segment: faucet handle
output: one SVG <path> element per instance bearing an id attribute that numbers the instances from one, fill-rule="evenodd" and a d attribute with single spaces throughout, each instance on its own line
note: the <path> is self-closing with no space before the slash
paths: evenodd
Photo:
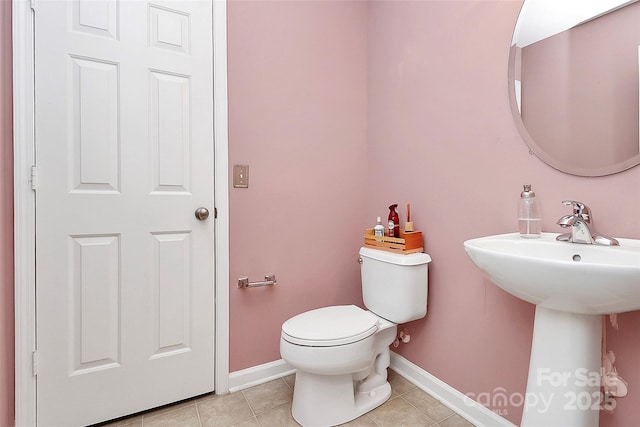
<path id="1" fill-rule="evenodd" d="M 584 203 L 576 201 L 568 200 L 565 200 L 561 203 L 568 206 L 573 205 L 573 214 L 577 216 L 582 216 L 586 221 L 590 221 L 591 215 L 590 210 Z"/>

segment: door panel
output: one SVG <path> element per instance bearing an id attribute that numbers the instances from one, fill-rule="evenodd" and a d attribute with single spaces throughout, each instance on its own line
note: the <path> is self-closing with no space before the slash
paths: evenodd
<path id="1" fill-rule="evenodd" d="M 154 191 L 164 192 L 171 191 L 181 191 L 188 192 L 190 187 L 189 179 L 191 174 L 190 161 L 190 143 L 189 124 L 190 86 L 188 77 L 168 74 L 153 70 L 150 74 L 151 108 L 151 136 L 153 148 L 153 163 Z"/>
<path id="2" fill-rule="evenodd" d="M 73 180 L 72 191 L 119 191 L 120 174 L 119 93 L 119 69 L 118 64 L 71 56 L 69 60 L 72 74 L 71 79 L 71 100 L 72 106 L 71 115 L 73 145 L 71 151 Z"/>
<path id="3" fill-rule="evenodd" d="M 153 318 L 157 320 L 153 325 L 153 334 L 156 339 L 154 353 L 151 357 L 154 358 L 167 356 L 179 352 L 187 351 L 190 347 L 191 321 L 193 311 L 191 294 L 192 294 L 190 275 L 191 255 L 191 237 L 189 233 L 154 234 L 154 257 L 151 269 L 156 273 L 152 275 L 152 298 Z"/>
<path id="4" fill-rule="evenodd" d="M 39 426 L 71 426 L 95 423 L 213 391 L 214 286 L 213 217 L 200 222 L 193 213 L 200 205 L 213 210 L 213 136 L 212 1 L 147 2 L 136 0 L 91 0 L 59 1 L 37 0 L 35 9 L 36 47 L 36 161 L 39 181 L 36 193 L 36 297 L 38 370 L 37 381 L 37 413 Z"/>
<path id="5" fill-rule="evenodd" d="M 102 236 L 72 236 L 69 242 L 70 278 L 70 297 L 69 310 L 70 322 L 73 327 L 71 331 L 71 375 L 77 375 L 92 369 L 113 367 L 120 363 L 120 331 L 119 324 L 120 276 L 119 235 L 104 235 Z"/>

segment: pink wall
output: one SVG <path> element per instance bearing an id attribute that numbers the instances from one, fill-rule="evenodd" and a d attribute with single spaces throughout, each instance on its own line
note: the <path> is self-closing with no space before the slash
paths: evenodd
<path id="1" fill-rule="evenodd" d="M 14 414 L 14 344 L 13 289 L 13 165 L 12 116 L 12 65 L 11 42 L 11 1 L 0 1 L 0 8 L 0 385 L 0 426 L 9 426 L 13 424 Z"/>
<path id="2" fill-rule="evenodd" d="M 325 305 L 361 303 L 357 255 L 366 218 L 365 212 L 367 172 L 366 152 L 367 52 L 367 3 L 359 1 L 232 1 L 228 2 L 229 163 L 250 164 L 249 189 L 230 188 L 230 367 L 232 371 L 279 359 L 280 325 L 292 315 Z M 275 273 L 278 283 L 275 287 L 238 290 L 234 284 L 238 277 L 247 276 L 253 281 L 262 279 L 266 273 Z"/>
<path id="3" fill-rule="evenodd" d="M 484 279 L 463 252 L 463 241 L 472 237 L 515 231 L 516 201 L 524 183 L 532 183 L 541 205 L 544 231 L 560 231 L 554 221 L 568 211 L 559 202 L 568 197 L 586 202 L 595 214 L 597 226 L 605 234 L 640 238 L 640 168 L 603 178 L 581 178 L 560 173 L 530 155 L 512 120 L 506 86 L 509 45 L 521 1 L 376 1 L 369 4 L 369 72 L 368 159 L 370 167 L 368 199 L 369 217 L 382 214 L 389 202 L 411 203 L 415 226 L 425 232 L 426 250 L 431 254 L 429 310 L 427 318 L 411 323 L 412 342 L 401 348 L 400 354 L 464 393 L 491 393 L 502 386 L 508 395 L 525 392 L 534 311 L 533 306 L 515 299 Z M 629 397 L 620 400 L 615 416 L 602 415 L 603 427 L 636 425 L 640 415 L 636 402 L 640 395 L 640 369 L 637 362 L 640 351 L 640 314 L 622 314 L 620 334 L 610 340 L 610 347 L 617 352 L 619 372 L 632 383 Z M 521 407 L 493 407 L 514 423 L 520 423 Z"/>

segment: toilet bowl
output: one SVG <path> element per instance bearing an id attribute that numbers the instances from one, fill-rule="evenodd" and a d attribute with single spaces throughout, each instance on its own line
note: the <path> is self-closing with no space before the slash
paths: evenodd
<path id="1" fill-rule="evenodd" d="M 294 418 L 304 427 L 337 425 L 356 418 L 385 402 L 391 394 L 391 389 L 387 381 L 387 368 L 389 364 L 389 346 L 396 337 L 397 325 L 360 308 L 351 305 L 326 307 L 307 312 L 290 319 L 283 325 L 280 346 L 281 355 L 288 363 L 297 368 L 292 411 Z M 342 321 L 346 328 L 331 328 Z"/>
<path id="2" fill-rule="evenodd" d="M 427 291 L 427 265 L 432 259 L 426 254 L 399 255 L 387 253 L 367 248 L 360 249 L 363 297 L 369 312 L 354 305 L 347 305 L 324 307 L 298 314 L 283 323 L 280 344 L 281 357 L 296 369 L 296 376 L 292 409 L 293 418 L 304 427 L 329 426 L 345 423 L 358 417 L 384 403 L 391 396 L 391 388 L 387 380 L 387 371 L 390 361 L 389 345 L 396 339 L 398 323 L 423 317 L 426 313 Z"/>

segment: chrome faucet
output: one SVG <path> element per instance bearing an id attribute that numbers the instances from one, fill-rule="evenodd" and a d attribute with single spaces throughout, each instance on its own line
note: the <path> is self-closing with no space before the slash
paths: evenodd
<path id="1" fill-rule="evenodd" d="M 595 230 L 592 222 L 593 220 L 590 209 L 584 204 L 580 202 L 568 200 L 564 200 L 561 204 L 573 206 L 573 214 L 561 217 L 556 223 L 564 228 L 569 228 L 570 232 L 557 236 L 556 240 L 584 244 L 594 244 L 610 246 L 618 246 L 619 242 L 614 238 L 598 234 Z"/>

